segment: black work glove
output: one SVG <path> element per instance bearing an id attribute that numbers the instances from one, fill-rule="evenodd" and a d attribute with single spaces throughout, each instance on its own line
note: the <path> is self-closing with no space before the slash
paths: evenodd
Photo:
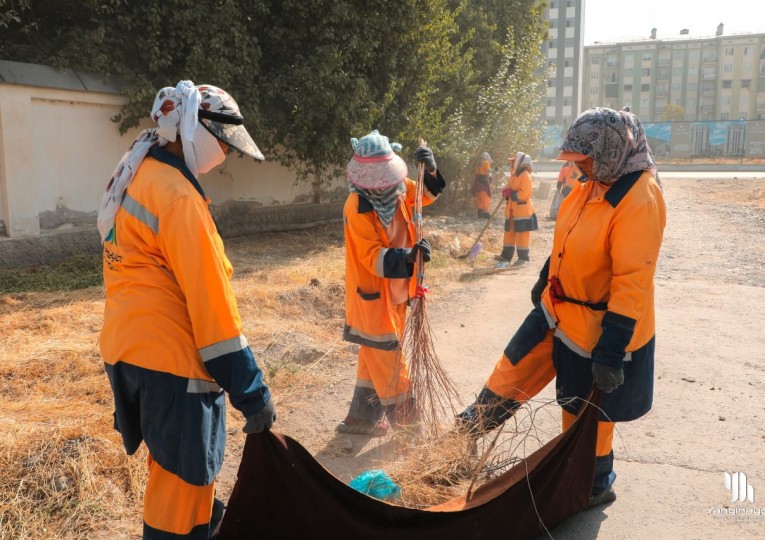
<path id="1" fill-rule="evenodd" d="M 436 171 L 437 167 L 436 162 L 434 158 L 432 150 L 426 146 L 421 146 L 416 149 L 414 156 L 416 163 L 422 162 L 424 165 L 426 170 L 432 173 Z"/>
<path id="2" fill-rule="evenodd" d="M 260 433 L 271 428 L 276 419 L 276 412 L 272 400 L 269 400 L 263 408 L 248 418 L 242 432 L 247 434 Z"/>
<path id="3" fill-rule="evenodd" d="M 423 262 L 429 262 L 431 259 L 431 248 L 429 242 L 424 238 L 419 242 L 414 244 L 412 248 L 408 250 L 405 257 L 408 264 L 414 264 L 416 261 L 418 252 L 422 251 Z"/>
<path id="4" fill-rule="evenodd" d="M 597 387 L 605 393 L 610 393 L 620 386 L 624 383 L 624 372 L 622 368 L 616 368 L 593 362 L 592 365 L 592 373 L 594 381 Z"/>

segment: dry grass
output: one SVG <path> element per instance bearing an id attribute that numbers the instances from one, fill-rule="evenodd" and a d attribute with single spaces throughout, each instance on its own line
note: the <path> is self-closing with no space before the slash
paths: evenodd
<path id="1" fill-rule="evenodd" d="M 29 271 L 0 274 L 0 464 L 0 539 L 76 539 L 93 537 L 106 521 L 123 524 L 125 535 L 140 535 L 142 495 L 146 472 L 144 451 L 133 457 L 125 456 L 120 437 L 112 428 L 112 398 L 98 350 L 98 338 L 103 318 L 103 288 L 93 270 L 92 258 Z M 353 360 L 353 352 L 341 340 L 344 306 L 344 264 L 342 226 L 332 225 L 310 230 L 227 240 L 227 253 L 235 268 L 234 285 L 245 332 L 276 396 L 278 404 L 330 385 L 332 365 Z M 429 280 L 438 284 L 437 296 L 458 286 L 458 276 L 465 271 L 464 262 L 454 260 L 447 253 L 460 254 L 462 245 L 467 247 L 482 223 L 456 223 L 432 217 L 433 243 L 437 251 L 428 268 Z M 412 493 L 417 479 L 406 482 L 413 506 L 426 499 Z M 242 424 L 229 407 L 229 421 L 235 430 Z M 453 477 L 453 473 L 430 472 L 431 477 Z M 439 461 L 439 466 L 453 463 L 440 452 Z M 459 470 L 459 456 L 452 461 Z"/>

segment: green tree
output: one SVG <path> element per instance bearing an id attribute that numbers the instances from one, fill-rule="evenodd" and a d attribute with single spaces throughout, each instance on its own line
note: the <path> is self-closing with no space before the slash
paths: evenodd
<path id="1" fill-rule="evenodd" d="M 462 176 L 469 156 L 487 148 L 503 154 L 519 146 L 523 137 L 534 139 L 520 123 L 532 122 L 533 96 L 539 88 L 530 70 L 544 34 L 540 5 L 534 0 L 370 0 L 362 4 L 349 0 L 143 0 L 21 0 L 14 9 L 7 9 L 7 0 L 1 0 L 8 38 L 0 43 L 1 57 L 102 73 L 122 82 L 129 102 L 115 119 L 124 131 L 145 117 L 157 89 L 184 79 L 223 86 L 236 97 L 245 114 L 247 126 L 268 156 L 296 169 L 299 176 L 312 182 L 318 192 L 323 180 L 340 174 L 350 155 L 349 138 L 376 128 L 405 145 L 404 154 L 410 156 L 420 136 L 429 140 L 448 176 Z"/>

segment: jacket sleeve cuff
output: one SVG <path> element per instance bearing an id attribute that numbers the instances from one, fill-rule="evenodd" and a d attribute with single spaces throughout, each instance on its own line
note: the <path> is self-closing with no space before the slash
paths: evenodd
<path id="1" fill-rule="evenodd" d="M 425 171 L 423 182 L 425 187 L 434 198 L 438 197 L 442 192 L 446 185 L 446 183 L 441 174 L 439 170 L 435 170 L 435 176 L 432 172 Z"/>
<path id="2" fill-rule="evenodd" d="M 407 278 L 413 276 L 414 265 L 406 262 L 407 249 L 390 248 L 385 251 L 382 263 L 382 277 L 387 278 Z"/>
<path id="3" fill-rule="evenodd" d="M 239 351 L 228 353 L 205 362 L 205 367 L 213 378 L 229 395 L 229 400 L 234 407 L 248 417 L 262 409 L 271 398 L 269 390 L 263 379 L 263 373 L 258 366 L 251 349 L 247 346 Z"/>
<path id="4" fill-rule="evenodd" d="M 601 337 L 592 352 L 592 361 L 618 369 L 623 367 L 624 358 L 626 353 L 626 348 L 633 336 L 636 320 L 608 310 L 605 314 L 601 325 L 602 331 Z"/>

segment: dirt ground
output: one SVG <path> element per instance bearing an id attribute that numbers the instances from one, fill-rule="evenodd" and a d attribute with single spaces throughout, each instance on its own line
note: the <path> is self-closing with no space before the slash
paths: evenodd
<path id="1" fill-rule="evenodd" d="M 652 412 L 637 421 L 620 425 L 614 442 L 617 501 L 611 505 L 579 514 L 549 532 L 553 538 L 765 538 L 765 317 L 765 179 L 694 179 L 668 175 L 664 180 L 668 222 L 656 277 L 657 339 L 655 397 Z M 396 434 L 381 438 L 340 435 L 333 430 L 347 411 L 355 377 L 355 346 L 342 342 L 342 229 L 339 224 L 302 232 L 231 239 L 225 245 L 235 269 L 234 284 L 245 332 L 273 387 L 278 416 L 274 429 L 296 438 L 329 470 L 346 482 L 367 469 L 391 467 L 407 450 Z M 96 286 L 76 294 L 27 294 L 7 296 L 0 304 L 0 369 L 0 459 L 12 455 L 10 443 L 25 440 L 26 434 L 75 426 L 78 440 L 99 441 L 114 454 L 123 454 L 110 424 L 111 398 L 96 347 L 102 318 L 103 294 Z M 428 271 L 431 293 L 426 301 L 439 357 L 457 386 L 464 406 L 481 389 L 507 342 L 531 306 L 528 293 L 550 248 L 554 223 L 540 220 L 540 230 L 532 234 L 531 264 L 512 271 L 478 276 L 468 264 L 451 256 L 466 252 L 482 224 L 467 214 L 456 216 L 427 215 L 426 228 L 436 251 Z M 134 539 L 140 537 L 140 477 L 118 518 L 101 520 L 95 527 L 58 535 L 31 530 L 22 538 Z M 527 453 L 559 433 L 560 414 L 550 385 L 531 403 L 538 411 Z M 226 460 L 218 482 L 218 496 L 225 500 L 232 490 L 244 440 L 240 415 L 230 407 Z M 723 482 L 723 473 L 744 472 L 755 493 L 755 503 L 733 501 Z M 501 243 L 501 218 L 497 217 L 485 236 L 477 267 L 489 269 Z M 547 215 L 551 197 L 537 198 L 534 203 L 540 219 Z M 55 419 L 40 412 L 41 404 L 61 413 Z M 144 469 L 139 455 L 129 470 Z M 9 467 L 20 467 L 24 462 L 0 460 Z M 114 472 L 107 480 L 119 486 Z M 29 420 L 34 409 L 40 419 Z"/>
<path id="2" fill-rule="evenodd" d="M 672 178 L 664 181 L 669 220 L 656 277 L 657 342 L 654 410 L 640 420 L 620 425 L 615 444 L 618 501 L 609 506 L 580 514 L 550 532 L 554 538 L 765 538 L 765 363 L 765 317 L 765 182 L 761 179 L 702 180 Z M 432 281 L 433 294 L 427 299 L 439 356 L 457 385 L 466 404 L 481 387 L 518 323 L 530 309 L 529 290 L 551 244 L 553 223 L 543 222 L 532 240 L 532 264 L 518 270 L 467 281 L 444 292 Z M 334 427 L 346 412 L 354 380 L 354 358 L 340 365 L 326 366 L 327 383 L 300 396 L 277 401 L 279 419 L 275 428 L 300 440 L 333 474 L 346 481 L 363 471 L 387 464 L 401 447 L 392 437 L 379 439 L 335 434 Z M 756 493 L 755 503 L 733 502 L 723 483 L 723 472 L 744 472 Z M 558 429 L 558 410 L 547 405 L 536 423 L 542 438 L 554 436 Z M 224 495 L 235 479 L 238 444 L 231 444 L 219 487 Z M 447 218 L 430 218 L 429 227 L 442 238 L 441 249 L 449 249 L 453 223 Z M 491 232 L 484 253 L 496 253 L 500 244 L 499 233 Z M 538 398 L 538 404 L 555 398 L 551 385 Z M 549 200 L 536 202 L 538 216 L 546 216 Z"/>

